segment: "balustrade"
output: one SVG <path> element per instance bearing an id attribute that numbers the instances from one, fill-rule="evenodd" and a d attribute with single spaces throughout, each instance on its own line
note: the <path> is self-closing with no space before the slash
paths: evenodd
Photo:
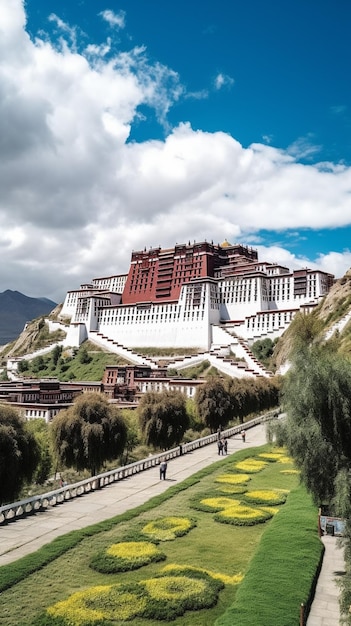
<path id="1" fill-rule="evenodd" d="M 78 482 L 64 486 L 52 491 L 38 495 L 10 504 L 0 506 L 0 525 L 8 523 L 20 518 L 39 512 L 63 503 L 124 479 L 135 474 L 157 466 L 163 459 L 169 460 L 215 442 L 218 437 L 216 432 L 205 437 L 188 442 L 174 448 L 121 467 L 117 468 Z M 273 418 L 278 411 L 271 411 L 245 423 L 245 431 L 263 422 Z M 222 431 L 223 437 L 229 438 L 241 432 L 243 425 L 241 424 Z"/>

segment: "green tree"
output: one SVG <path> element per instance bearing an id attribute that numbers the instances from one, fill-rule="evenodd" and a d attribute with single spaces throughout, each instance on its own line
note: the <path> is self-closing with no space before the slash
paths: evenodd
<path id="1" fill-rule="evenodd" d="M 330 502 L 336 494 L 335 483 L 339 471 L 345 468 L 348 472 L 351 468 L 351 363 L 349 359 L 328 351 L 326 347 L 315 344 L 296 353 L 293 366 L 287 374 L 283 389 L 283 401 L 287 414 L 285 433 L 288 447 L 302 473 L 302 478 L 314 496 L 316 502 Z"/>
<path id="2" fill-rule="evenodd" d="M 35 418 L 37 419 L 32 419 L 27 422 L 28 431 L 34 436 L 38 446 L 39 456 L 38 464 L 35 472 L 32 479 L 37 483 L 41 485 L 48 479 L 53 468 L 53 453 L 49 427 L 45 420 L 41 418 Z"/>
<path id="3" fill-rule="evenodd" d="M 86 364 L 90 363 L 92 359 L 89 354 L 85 346 L 84 346 L 80 349 L 79 354 L 79 360 L 81 364 Z"/>
<path id="4" fill-rule="evenodd" d="M 43 356 L 41 355 L 36 356 L 31 362 L 31 367 L 33 372 L 36 373 L 45 369 L 46 367 L 45 361 Z"/>
<path id="5" fill-rule="evenodd" d="M 273 354 L 275 343 L 270 338 L 266 338 L 262 340 L 258 340 L 251 345 L 251 350 L 255 357 L 262 363 L 268 366 L 270 362 L 270 358 Z"/>
<path id="6" fill-rule="evenodd" d="M 334 507 L 334 513 L 346 519 L 346 529 L 344 535 L 346 574 L 342 581 L 341 605 L 347 616 L 347 624 L 351 623 L 349 608 L 351 603 L 351 409 L 351 360 L 333 351 L 333 343 L 318 344 L 314 336 L 312 345 L 300 343 L 300 350 L 294 352 L 293 363 L 284 383 L 283 394 L 284 407 L 287 412 L 287 418 L 278 429 L 278 436 L 287 446 L 301 472 L 301 477 L 312 494 L 317 504 L 326 503 Z"/>
<path id="7" fill-rule="evenodd" d="M 35 438 L 29 431 L 25 420 L 21 418 L 15 409 L 9 406 L 2 405 L 0 408 L 0 499 L 1 503 L 13 501 L 19 496 L 21 490 L 25 483 L 31 481 L 35 473 L 39 460 L 39 449 Z"/>
<path id="8" fill-rule="evenodd" d="M 138 417 L 134 410 L 124 410 L 123 413 L 127 429 L 127 434 L 125 448 L 125 456 L 123 464 L 127 464 L 132 454 L 134 448 L 139 445 L 140 441 L 140 434 L 138 422 Z"/>
<path id="9" fill-rule="evenodd" d="M 140 401 L 138 409 L 139 424 L 146 444 L 151 445 L 155 448 L 167 449 L 180 443 L 185 432 L 189 425 L 189 418 L 186 409 L 186 403 L 185 396 L 181 393 L 177 391 L 169 391 L 167 390 L 160 393 L 156 392 L 149 392 L 144 394 Z"/>
<path id="10" fill-rule="evenodd" d="M 23 359 L 21 359 L 18 363 L 17 367 L 19 372 L 21 373 L 29 370 L 29 364 L 27 360 Z"/>
<path id="11" fill-rule="evenodd" d="M 89 469 L 92 476 L 96 475 L 106 461 L 115 460 L 124 451 L 127 435 L 127 428 L 117 408 L 108 402 L 105 396 L 98 393 L 86 393 L 79 397 L 69 409 L 59 412 L 52 422 L 54 448 L 60 461 L 67 467 L 74 467 L 79 471 Z"/>
<path id="12" fill-rule="evenodd" d="M 230 419 L 232 412 L 231 397 L 227 388 L 220 378 L 213 378 L 197 388 L 195 396 L 195 401 L 198 414 L 200 418 L 209 429 L 213 432 L 220 427 L 225 427 Z"/>
<path id="13" fill-rule="evenodd" d="M 51 354 L 51 358 L 54 366 L 56 367 L 60 357 L 61 357 L 62 351 L 62 346 L 56 345 L 53 350 Z"/>

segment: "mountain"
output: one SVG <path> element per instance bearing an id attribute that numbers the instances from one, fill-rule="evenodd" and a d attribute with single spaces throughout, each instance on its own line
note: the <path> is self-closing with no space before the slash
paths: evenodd
<path id="1" fill-rule="evenodd" d="M 23 329 L 26 323 L 38 317 L 49 314 L 56 306 L 56 303 L 46 298 L 35 298 L 29 297 L 17 291 L 7 290 L 0 294 L 0 345 L 3 345 L 16 339 Z"/>

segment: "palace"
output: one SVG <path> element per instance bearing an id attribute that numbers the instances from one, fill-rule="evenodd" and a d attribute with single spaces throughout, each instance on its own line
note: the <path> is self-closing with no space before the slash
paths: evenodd
<path id="1" fill-rule="evenodd" d="M 128 274 L 97 278 L 67 293 L 60 316 L 70 321 L 65 345 L 78 346 L 87 339 L 113 344 L 126 353 L 138 347 L 154 347 L 193 348 L 197 350 L 209 351 L 221 346 L 231 346 L 235 336 L 249 345 L 258 339 L 269 337 L 273 339 L 282 334 L 298 311 L 311 311 L 328 292 L 334 281 L 334 276 L 323 271 L 308 269 L 290 270 L 286 267 L 266 261 L 259 261 L 256 249 L 237 244 L 233 245 L 226 241 L 217 245 L 208 242 L 192 243 L 177 244 L 172 248 L 153 248 L 132 252 Z"/>

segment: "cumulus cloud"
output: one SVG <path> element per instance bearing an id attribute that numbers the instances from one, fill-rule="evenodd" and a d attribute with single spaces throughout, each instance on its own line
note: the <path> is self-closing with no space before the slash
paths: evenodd
<path id="1" fill-rule="evenodd" d="M 296 153 L 257 143 L 245 148 L 228 133 L 195 130 L 187 120 L 173 128 L 169 127 L 168 114 L 174 103 L 188 95 L 174 69 L 149 61 L 146 49 L 115 50 L 109 38 L 104 44 L 92 42 L 79 52 L 75 40 L 77 31 L 54 19 L 61 32 L 60 38 L 52 42 L 47 38 L 30 39 L 26 31 L 26 17 L 22 0 L 8 0 L 0 5 L 0 290 L 11 288 L 33 296 L 45 296 L 61 302 L 66 292 L 95 277 L 127 272 L 131 250 L 152 246 L 169 246 L 190 240 L 260 242 L 261 229 L 281 232 L 287 229 L 322 229 L 351 224 L 351 169 L 344 166 L 331 164 L 302 165 Z M 290 267 L 317 266 L 340 275 L 350 266 L 350 253 L 322 255 L 315 259 L 297 259 L 281 246 L 262 255 L 269 261 L 272 256 Z M 165 140 L 131 141 L 131 129 L 149 111 L 166 130 Z M 102 18 L 122 29 L 126 15 L 110 13 Z M 217 86 L 229 85 L 232 80 L 221 74 Z"/>

